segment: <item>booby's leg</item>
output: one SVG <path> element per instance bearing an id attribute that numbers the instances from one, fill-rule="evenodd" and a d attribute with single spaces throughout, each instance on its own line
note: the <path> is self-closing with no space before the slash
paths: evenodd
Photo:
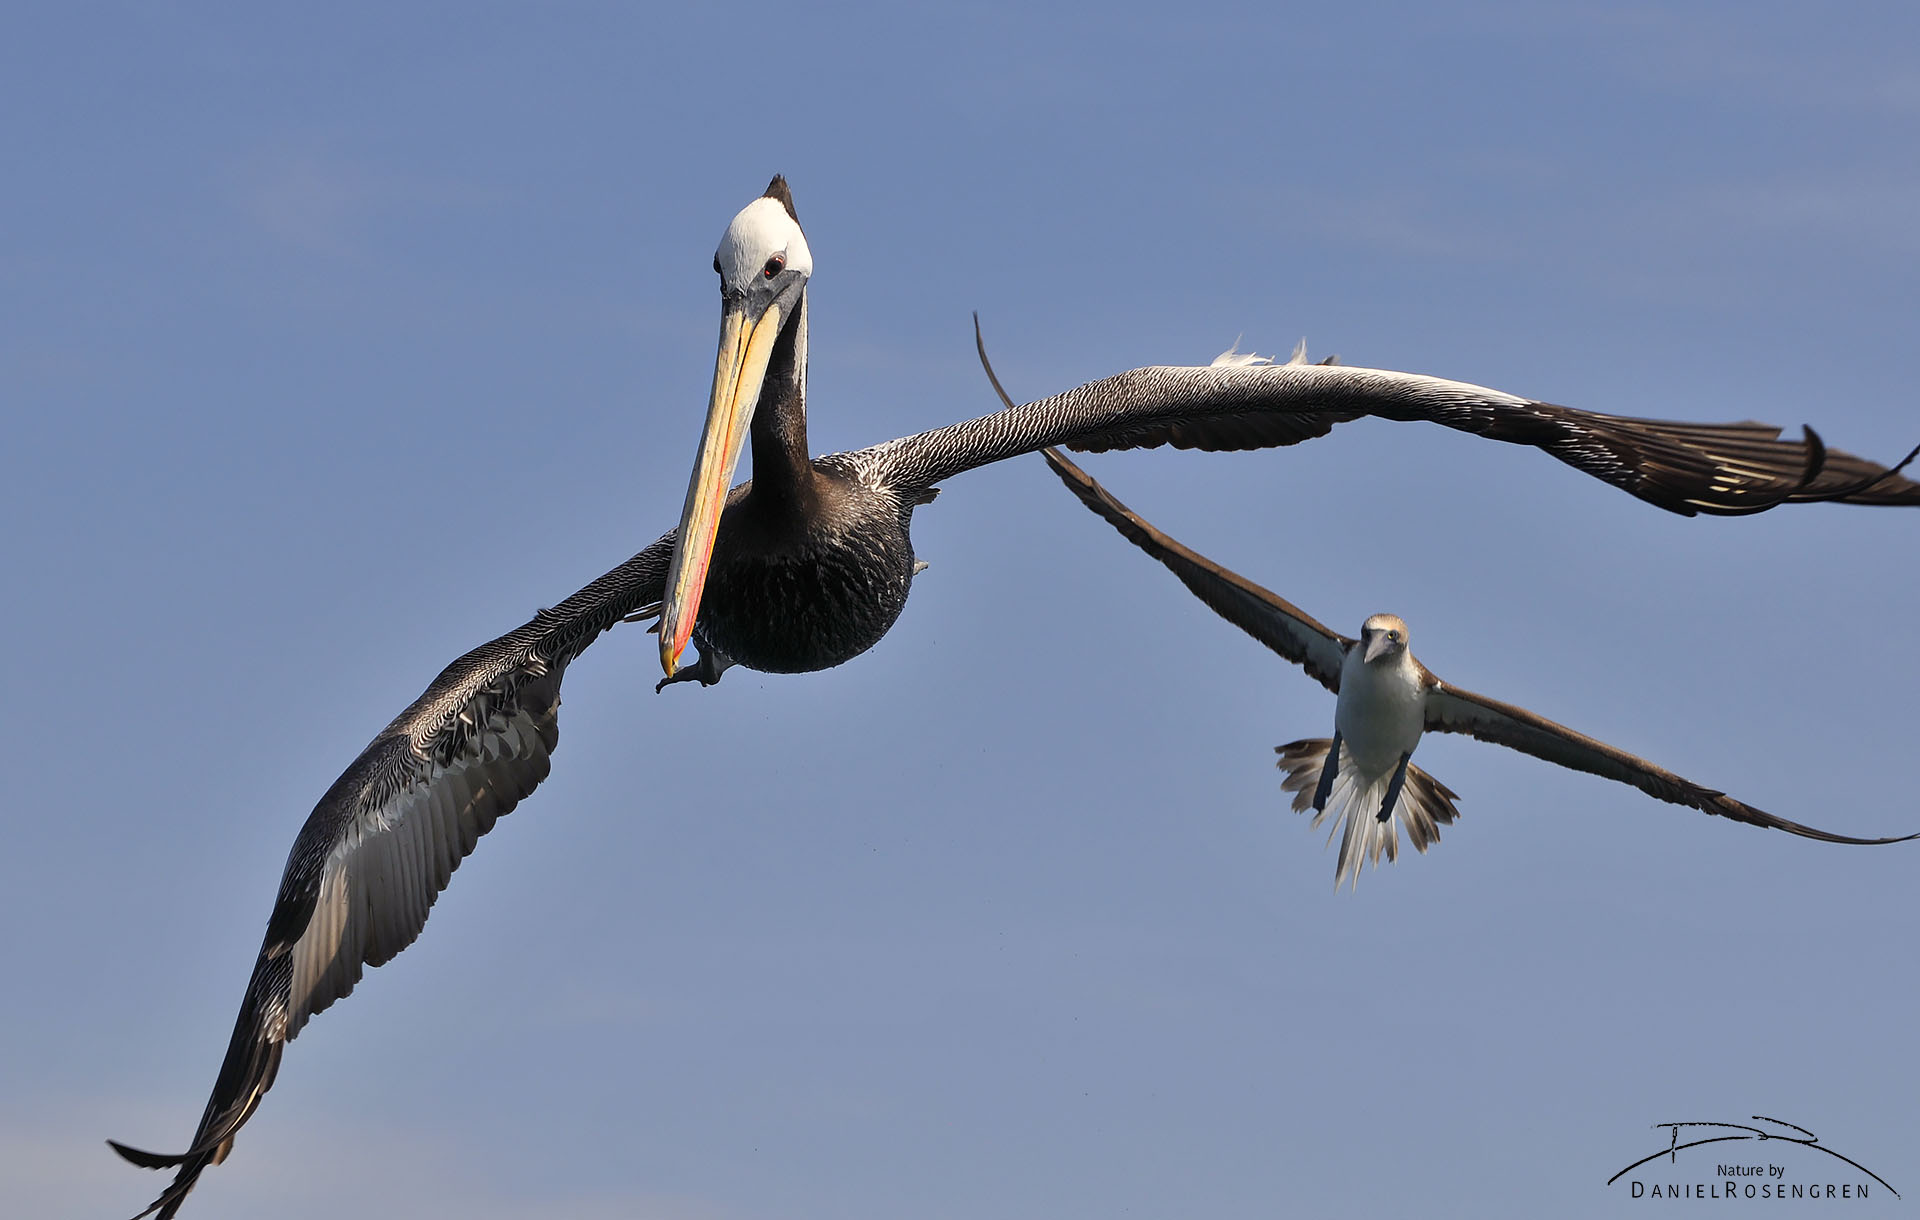
<path id="1" fill-rule="evenodd" d="M 1323 811 L 1330 797 L 1332 788 L 1338 772 L 1341 743 L 1341 733 L 1336 729 L 1325 757 L 1320 777 L 1313 796 L 1311 807 L 1317 812 Z"/>
<path id="2" fill-rule="evenodd" d="M 1410 759 L 1410 752 L 1402 754 L 1391 779 L 1380 810 L 1377 816 L 1378 821 L 1385 822 L 1389 820 L 1393 809 L 1397 803 L 1404 787 Z"/>
<path id="3" fill-rule="evenodd" d="M 694 665 L 681 667 L 673 676 L 664 678 L 655 685 L 657 694 L 667 685 L 682 682 L 697 681 L 704 687 L 716 684 L 726 670 L 737 662 L 720 651 L 704 647 L 700 649 L 698 660 Z"/>

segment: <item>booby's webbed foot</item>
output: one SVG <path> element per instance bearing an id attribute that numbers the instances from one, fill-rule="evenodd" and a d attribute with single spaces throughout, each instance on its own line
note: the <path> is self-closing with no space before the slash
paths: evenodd
<path id="1" fill-rule="evenodd" d="M 1405 784 L 1410 760 L 1410 753 L 1403 753 L 1395 769 L 1376 819 L 1383 823 L 1389 820 L 1393 810 L 1398 802 Z"/>
<path id="2" fill-rule="evenodd" d="M 717 651 L 703 648 L 699 654 L 698 660 L 692 665 L 679 668 L 674 675 L 662 679 L 656 685 L 656 694 L 663 690 L 666 685 L 697 680 L 703 687 L 715 685 L 726 670 L 736 664 L 731 658 Z"/>
<path id="3" fill-rule="evenodd" d="M 1321 774 L 1310 806 L 1317 812 L 1323 811 L 1330 797 L 1333 785 L 1338 773 L 1341 744 L 1341 736 L 1337 728 L 1327 750 Z"/>

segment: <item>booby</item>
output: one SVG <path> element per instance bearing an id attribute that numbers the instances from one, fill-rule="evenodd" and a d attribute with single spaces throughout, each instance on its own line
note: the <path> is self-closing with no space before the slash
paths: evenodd
<path id="1" fill-rule="evenodd" d="M 555 745 L 561 682 L 568 666 L 614 624 L 658 616 L 664 681 L 715 682 L 732 663 L 767 672 L 810 672 L 840 664 L 876 644 L 902 611 L 917 566 L 908 532 L 911 516 L 949 476 L 1057 443 L 1109 448 L 1161 445 L 1227 449 L 1293 444 L 1365 415 L 1426 421 L 1542 449 L 1582 471 L 1674 513 L 1745 513 L 1806 499 L 1920 505 L 1920 486 L 1883 468 L 1761 424 L 1696 425 L 1598 415 L 1440 378 L 1365 369 L 1268 365 L 1137 369 L 1028 404 L 856 451 L 810 458 L 806 430 L 807 294 L 814 261 L 785 180 L 778 177 L 729 223 L 715 254 L 723 316 L 707 421 L 678 527 L 550 609 L 454 661 L 351 762 L 298 832 L 210 1099 L 186 1151 L 164 1155 L 112 1144 L 129 1162 L 176 1173 L 146 1212 L 170 1220 L 206 1168 L 221 1161 L 275 1079 L 285 1046 L 312 1017 L 351 992 L 366 967 L 386 963 L 418 936 L 438 895 L 480 838 L 546 777 Z M 754 480 L 727 490 L 750 442 Z M 678 663 L 690 639 L 701 648 L 696 666 Z"/>
<path id="2" fill-rule="evenodd" d="M 1566 767 L 1631 785 L 1656 798 L 1722 817 L 1827 842 L 1876 846 L 1920 837 L 1920 833 L 1881 838 L 1858 838 L 1825 831 L 1773 815 L 1531 711 L 1445 683 L 1413 656 L 1407 624 L 1393 613 L 1367 617 L 1357 639 L 1333 631 L 1284 598 L 1192 551 L 1137 515 L 1059 451 L 1047 450 L 1045 458 L 1071 491 L 1130 541 L 1166 566 L 1207 605 L 1337 694 L 1334 737 L 1298 740 L 1276 748 L 1295 812 L 1314 811 L 1313 827 L 1332 821 L 1329 839 L 1340 838 L 1334 884 L 1356 884 L 1362 861 L 1396 860 L 1399 828 L 1422 854 L 1457 817 L 1456 794 L 1410 761 L 1425 732 L 1464 733 Z"/>

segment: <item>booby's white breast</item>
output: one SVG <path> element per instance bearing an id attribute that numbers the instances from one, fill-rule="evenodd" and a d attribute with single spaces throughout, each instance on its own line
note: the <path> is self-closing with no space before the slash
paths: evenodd
<path id="1" fill-rule="evenodd" d="M 1391 772 L 1403 755 L 1412 753 L 1424 729 L 1425 694 L 1417 667 L 1406 650 L 1391 662 L 1368 665 L 1362 658 L 1363 644 L 1351 647 L 1343 664 L 1335 724 L 1356 766 L 1370 778 Z"/>

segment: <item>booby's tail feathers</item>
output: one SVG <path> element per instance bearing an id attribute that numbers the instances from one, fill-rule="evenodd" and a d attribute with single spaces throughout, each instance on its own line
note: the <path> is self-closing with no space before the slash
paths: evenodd
<path id="1" fill-rule="evenodd" d="M 1337 772 L 1326 806 L 1314 816 L 1312 826 L 1316 829 L 1331 819 L 1329 842 L 1339 836 L 1341 844 L 1336 866 L 1336 889 L 1345 881 L 1355 888 L 1363 858 L 1377 866 L 1383 852 L 1390 862 L 1397 858 L 1399 827 L 1405 826 L 1410 844 L 1423 854 L 1429 844 L 1439 841 L 1439 825 L 1452 823 L 1459 814 L 1453 803 L 1457 794 L 1416 766 L 1409 763 L 1403 788 L 1388 820 L 1377 817 L 1392 779 L 1392 771 L 1373 778 L 1361 774 L 1343 743 Z M 1306 739 L 1278 747 L 1278 766 L 1287 773 L 1281 788 L 1294 794 L 1291 808 L 1297 812 L 1308 812 L 1332 743 L 1329 739 Z"/>

